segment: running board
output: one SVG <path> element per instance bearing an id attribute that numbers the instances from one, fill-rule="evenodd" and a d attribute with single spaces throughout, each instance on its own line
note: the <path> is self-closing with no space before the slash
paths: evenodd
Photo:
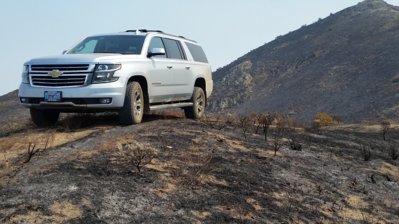
<path id="1" fill-rule="evenodd" d="M 193 103 L 191 102 L 185 102 L 183 103 L 178 103 L 168 104 L 156 105 L 150 106 L 150 110 L 158 110 L 162 109 L 175 108 L 188 107 L 193 106 Z"/>

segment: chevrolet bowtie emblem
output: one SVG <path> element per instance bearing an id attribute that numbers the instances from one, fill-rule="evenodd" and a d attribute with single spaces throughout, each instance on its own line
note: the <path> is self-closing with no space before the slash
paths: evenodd
<path id="1" fill-rule="evenodd" d="M 62 75 L 63 73 L 61 71 L 57 70 L 53 70 L 48 73 L 51 77 L 56 78 Z"/>

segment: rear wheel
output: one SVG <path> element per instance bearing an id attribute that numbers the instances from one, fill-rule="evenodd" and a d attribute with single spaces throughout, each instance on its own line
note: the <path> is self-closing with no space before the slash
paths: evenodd
<path id="1" fill-rule="evenodd" d="M 198 119 L 202 118 L 203 117 L 205 113 L 206 103 L 206 97 L 203 89 L 199 87 L 195 87 L 194 90 L 193 95 L 191 100 L 193 104 L 193 106 L 184 108 L 184 111 L 187 118 Z"/>
<path id="2" fill-rule="evenodd" d="M 43 110 L 32 108 L 30 110 L 31 118 L 34 124 L 38 126 L 39 127 L 46 127 L 51 126 L 56 124 L 59 118 L 59 111 L 53 110 Z"/>
<path id="3" fill-rule="evenodd" d="M 124 105 L 122 109 L 120 110 L 119 115 L 120 121 L 121 123 L 126 125 L 137 124 L 141 123 L 143 117 L 144 111 L 144 97 L 141 85 L 138 82 L 134 81 L 130 82 L 127 86 Z"/>

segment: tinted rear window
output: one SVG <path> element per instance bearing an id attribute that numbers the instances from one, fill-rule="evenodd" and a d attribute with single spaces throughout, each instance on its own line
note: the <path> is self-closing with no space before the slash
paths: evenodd
<path id="1" fill-rule="evenodd" d="M 204 52 L 202 48 L 202 47 L 199 46 L 191 43 L 186 42 L 186 44 L 190 52 L 193 57 L 194 61 L 206 63 L 208 63 L 208 61 Z"/>

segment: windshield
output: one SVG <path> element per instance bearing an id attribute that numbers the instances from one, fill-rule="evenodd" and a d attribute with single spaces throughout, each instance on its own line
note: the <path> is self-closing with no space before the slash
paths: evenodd
<path id="1" fill-rule="evenodd" d="M 107 53 L 130 54 L 140 54 L 142 49 L 143 44 L 145 37 L 143 36 L 111 35 L 113 36 L 99 36 L 89 37 L 85 39 L 76 46 L 69 51 L 68 54 L 74 54 L 95 53 Z"/>

